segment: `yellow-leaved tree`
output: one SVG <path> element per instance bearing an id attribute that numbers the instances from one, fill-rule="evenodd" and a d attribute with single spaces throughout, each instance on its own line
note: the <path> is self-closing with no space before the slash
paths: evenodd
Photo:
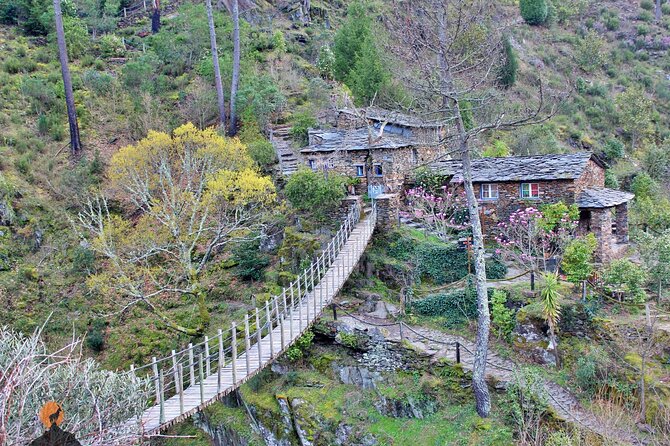
<path id="1" fill-rule="evenodd" d="M 158 316 L 167 327 L 191 335 L 201 334 L 209 320 L 205 291 L 202 284 L 203 276 L 214 255 L 228 243 L 246 237 L 261 225 L 268 209 L 276 200 L 275 189 L 269 177 L 260 175 L 246 149 L 237 139 L 221 137 L 214 129 L 200 130 L 190 123 L 177 128 L 172 134 L 153 132 L 136 144 L 123 148 L 112 157 L 109 169 L 111 187 L 108 192 L 119 198 L 124 206 L 123 212 L 111 212 L 105 194 L 89 200 L 79 216 L 83 237 L 88 240 L 92 249 L 106 259 L 104 269 L 88 278 L 89 286 L 108 296 L 119 305 L 119 312 L 138 305 Z M 175 322 L 166 311 L 176 300 L 191 300 L 198 308 L 198 322 L 190 328 Z"/>

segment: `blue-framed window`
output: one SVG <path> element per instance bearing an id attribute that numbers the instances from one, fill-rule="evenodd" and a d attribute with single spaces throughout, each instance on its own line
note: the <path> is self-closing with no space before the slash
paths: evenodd
<path id="1" fill-rule="evenodd" d="M 520 187 L 520 197 L 527 199 L 535 199 L 540 197 L 539 188 L 539 183 L 522 183 Z"/>
<path id="2" fill-rule="evenodd" d="M 317 164 L 316 160 L 312 159 L 309 159 L 311 160 L 308 160 L 308 164 L 311 169 L 316 170 L 317 168 Z"/>
<path id="3" fill-rule="evenodd" d="M 364 165 L 355 165 L 356 176 L 359 177 L 363 177 L 365 176 L 365 172 Z"/>
<path id="4" fill-rule="evenodd" d="M 374 176 L 377 177 L 382 177 L 383 175 L 383 169 L 381 164 L 374 164 L 373 167 Z"/>
<path id="5" fill-rule="evenodd" d="M 499 184 L 491 183 L 480 184 L 480 198 L 483 200 L 497 200 L 499 196 L 498 185 Z"/>

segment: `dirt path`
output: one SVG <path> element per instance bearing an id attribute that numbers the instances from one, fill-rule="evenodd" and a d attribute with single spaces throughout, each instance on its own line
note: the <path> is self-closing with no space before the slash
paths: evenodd
<path id="1" fill-rule="evenodd" d="M 432 356 L 435 361 L 443 358 L 452 362 L 456 362 L 456 342 L 460 343 L 461 347 L 460 357 L 464 370 L 472 371 L 474 346 L 472 342 L 459 336 L 451 335 L 435 330 L 403 324 L 401 333 L 401 326 L 387 319 L 373 316 L 369 314 L 348 314 L 338 318 L 353 327 L 364 330 L 376 327 L 386 339 L 399 342 L 404 340 L 410 343 L 416 349 Z M 558 384 L 548 380 L 544 383 L 549 404 L 558 417 L 574 424 L 581 428 L 595 433 L 609 440 L 622 444 L 642 445 L 646 442 L 620 429 L 601 419 L 582 407 L 572 393 Z M 513 381 L 514 372 L 518 367 L 515 363 L 490 352 L 488 358 L 487 377 L 492 380 L 505 383 Z"/>

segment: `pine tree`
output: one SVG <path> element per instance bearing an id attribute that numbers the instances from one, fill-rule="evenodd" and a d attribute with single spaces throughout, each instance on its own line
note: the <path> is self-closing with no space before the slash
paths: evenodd
<path id="1" fill-rule="evenodd" d="M 530 25 L 536 26 L 544 24 L 546 22 L 548 14 L 548 7 L 547 0 L 520 0 L 519 4 L 521 16 Z"/>
<path id="2" fill-rule="evenodd" d="M 334 70 L 335 78 L 340 81 L 345 81 L 349 75 L 362 53 L 363 45 L 372 36 L 371 27 L 371 21 L 366 13 L 366 9 L 361 1 L 356 1 L 349 6 L 346 20 L 335 36 L 333 50 L 335 57 Z"/>
<path id="3" fill-rule="evenodd" d="M 518 67 L 518 61 L 510 40 L 508 35 L 503 42 L 504 48 L 504 61 L 500 73 L 500 84 L 505 88 L 509 88 L 515 84 Z"/>
<path id="4" fill-rule="evenodd" d="M 372 38 L 367 38 L 362 44 L 360 56 L 356 62 L 346 81 L 347 85 L 351 88 L 357 103 L 362 104 L 367 103 L 373 99 L 389 80 L 389 74 L 382 62 L 374 42 Z"/>

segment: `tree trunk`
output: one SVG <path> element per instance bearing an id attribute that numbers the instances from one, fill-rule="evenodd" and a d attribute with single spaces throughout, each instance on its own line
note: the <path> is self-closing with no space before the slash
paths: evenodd
<path id="1" fill-rule="evenodd" d="M 213 65 L 217 95 L 219 114 L 219 123 L 221 127 L 225 129 L 225 100 L 221 75 L 218 54 L 215 28 L 213 16 L 211 0 L 206 0 L 207 13 L 208 17 L 211 50 Z"/>
<path id="2" fill-rule="evenodd" d="M 655 16 L 656 22 L 660 22 L 662 15 L 662 11 L 661 7 L 662 1 L 660 0 L 656 0 L 655 3 Z"/>
<path id="3" fill-rule="evenodd" d="M 560 365 L 560 362 L 558 350 L 557 339 L 554 326 L 553 327 L 553 323 L 550 327 L 550 341 L 552 342 L 554 349 L 554 353 L 556 365 L 557 369 Z"/>
<path id="4" fill-rule="evenodd" d="M 61 6 L 60 0 L 53 0 L 59 57 L 64 86 L 67 112 L 69 125 L 71 153 L 76 156 L 82 149 L 74 98 L 71 76 L 68 63 L 68 57 L 63 25 Z"/>
<path id="5" fill-rule="evenodd" d="M 459 136 L 459 146 L 462 158 L 464 186 L 466 194 L 469 216 L 473 234 L 473 243 L 478 315 L 478 325 L 472 379 L 477 413 L 482 417 L 489 417 L 491 406 L 489 390 L 485 378 L 490 328 L 491 323 L 488 302 L 483 236 L 478 203 L 472 182 L 472 171 L 468 135 L 462 118 L 457 90 L 454 84 L 451 68 L 448 64 L 446 54 L 439 55 L 441 81 L 445 94 L 445 106 L 449 104 L 455 117 L 456 128 Z M 446 17 L 440 21 L 439 36 L 442 52 L 449 48 L 446 30 Z"/>
<path id="6" fill-rule="evenodd" d="M 152 33 L 155 34 L 160 31 L 161 21 L 160 0 L 153 0 L 153 10 L 152 14 L 151 23 Z"/>
<path id="7" fill-rule="evenodd" d="M 237 132 L 236 117 L 236 97 L 238 88 L 240 71 L 240 39 L 239 16 L 239 4 L 238 0 L 232 0 L 232 4 L 233 34 L 233 65 L 231 86 L 230 107 L 230 118 L 229 131 L 230 135 L 235 135 Z"/>

